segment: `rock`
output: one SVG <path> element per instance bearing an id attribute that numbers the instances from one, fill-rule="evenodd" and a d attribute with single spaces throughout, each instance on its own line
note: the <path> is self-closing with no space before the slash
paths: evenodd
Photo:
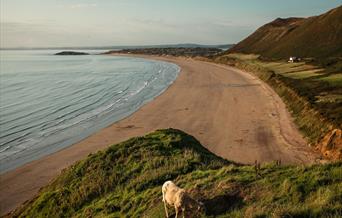
<path id="1" fill-rule="evenodd" d="M 63 52 L 59 52 L 54 55 L 89 55 L 89 53 L 83 52 L 68 51 L 61 51 Z"/>
<path id="2" fill-rule="evenodd" d="M 323 155 L 325 158 L 333 160 L 341 160 L 342 158 L 342 130 L 340 129 L 335 129 L 326 134 L 325 136 L 318 145 L 317 148 Z"/>

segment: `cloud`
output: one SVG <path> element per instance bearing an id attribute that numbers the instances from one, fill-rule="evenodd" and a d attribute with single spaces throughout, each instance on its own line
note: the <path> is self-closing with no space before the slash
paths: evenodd
<path id="1" fill-rule="evenodd" d="M 231 27 L 235 25 L 232 21 L 228 20 L 219 20 L 215 22 L 212 23 L 215 25 L 225 27 Z"/>
<path id="2" fill-rule="evenodd" d="M 246 19 L 233 20 L 221 19 L 216 19 L 211 22 L 211 24 L 217 26 L 217 27 L 226 28 L 249 28 L 254 27 L 260 25 L 255 23 L 258 21 L 253 21 L 251 22 L 250 20 Z"/>
<path id="3" fill-rule="evenodd" d="M 0 48 L 19 47 L 47 47 L 80 46 L 92 46 L 113 45 L 121 42 L 127 44 L 128 44 L 128 39 L 132 40 L 136 37 L 132 34 L 130 39 L 126 33 L 115 28 L 109 28 L 105 25 L 91 26 L 84 26 L 69 24 L 61 24 L 50 22 L 46 23 L 24 22 L 0 22 Z"/>
<path id="4" fill-rule="evenodd" d="M 79 9 L 90 8 L 97 7 L 97 4 L 93 3 L 78 3 L 80 4 L 76 4 L 70 5 L 71 10 L 72 9 Z"/>
<path id="5" fill-rule="evenodd" d="M 105 45 L 158 44 L 186 42 L 190 42 L 207 44 L 226 43 L 231 43 L 246 36 L 255 29 L 246 25 L 244 21 L 233 22 L 228 19 L 203 20 L 189 21 L 185 22 L 181 21 L 155 17 L 156 18 L 143 18 L 135 16 L 127 18 L 123 17 L 118 17 L 115 19 L 107 19 L 102 22 L 84 23 L 80 24 L 76 23 L 61 23 L 56 20 L 27 20 L 24 22 L 1 22 L 1 26 L 0 31 L 1 35 L 0 40 L 0 47 L 47 47 L 70 46 L 92 46 Z"/>
<path id="6" fill-rule="evenodd" d="M 161 18 L 157 19 L 153 19 L 137 18 L 130 18 L 130 21 L 134 23 L 142 24 L 147 25 L 153 25 L 160 26 L 175 27 L 176 25 L 172 23 L 168 22 L 167 22 L 163 19 Z"/>
<path id="7" fill-rule="evenodd" d="M 74 28 L 68 26 L 58 25 L 52 25 L 49 23 L 41 23 L 19 22 L 1 22 L 0 41 L 0 47 L 22 47 L 48 46 L 52 46 L 55 44 L 61 44 L 70 42 L 77 43 L 77 38 L 84 37 L 81 33 L 78 33 L 78 31 L 74 31 Z M 84 34 L 85 31 L 81 32 Z"/>

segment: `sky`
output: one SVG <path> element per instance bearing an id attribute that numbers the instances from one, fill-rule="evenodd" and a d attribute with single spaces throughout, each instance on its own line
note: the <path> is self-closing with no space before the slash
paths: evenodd
<path id="1" fill-rule="evenodd" d="M 188 43 L 211 44 L 225 44 L 236 43 L 246 37 L 262 25 L 279 17 L 306 17 L 321 14 L 342 4 L 342 0 L 214 0 L 0 0 L 0 47 L 51 47 L 86 46 L 146 45 Z"/>

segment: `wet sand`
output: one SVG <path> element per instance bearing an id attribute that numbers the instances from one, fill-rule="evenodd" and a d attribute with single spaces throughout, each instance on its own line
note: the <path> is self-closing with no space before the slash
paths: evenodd
<path id="1" fill-rule="evenodd" d="M 284 104 L 271 88 L 255 77 L 245 72 L 226 66 L 184 58 L 164 57 L 146 57 L 155 59 L 173 62 L 181 67 L 181 71 L 177 79 L 165 92 L 130 116 L 94 134 L 82 141 L 60 151 L 29 163 L 16 169 L 1 175 L 0 188 L 0 194 L 1 215 L 7 213 L 34 196 L 40 188 L 44 186 L 64 169 L 77 161 L 86 157 L 89 153 L 93 153 L 110 145 L 127 139 L 134 136 L 139 136 L 161 128 L 174 128 L 182 130 L 194 136 L 212 152 L 227 159 L 242 163 L 253 163 L 256 159 L 262 162 L 280 160 L 284 163 L 293 164 L 310 163 L 314 161 L 315 155 L 308 146 L 306 142 L 296 128 Z"/>

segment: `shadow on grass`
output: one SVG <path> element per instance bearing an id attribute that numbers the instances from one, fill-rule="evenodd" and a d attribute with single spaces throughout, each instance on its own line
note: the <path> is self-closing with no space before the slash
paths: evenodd
<path id="1" fill-rule="evenodd" d="M 206 215 L 211 216 L 215 216 L 224 214 L 234 209 L 239 208 L 243 206 L 243 198 L 238 194 L 240 193 L 236 193 L 234 194 L 228 194 L 216 196 L 215 197 L 211 199 L 205 200 L 203 202 L 205 206 L 205 211 Z"/>

